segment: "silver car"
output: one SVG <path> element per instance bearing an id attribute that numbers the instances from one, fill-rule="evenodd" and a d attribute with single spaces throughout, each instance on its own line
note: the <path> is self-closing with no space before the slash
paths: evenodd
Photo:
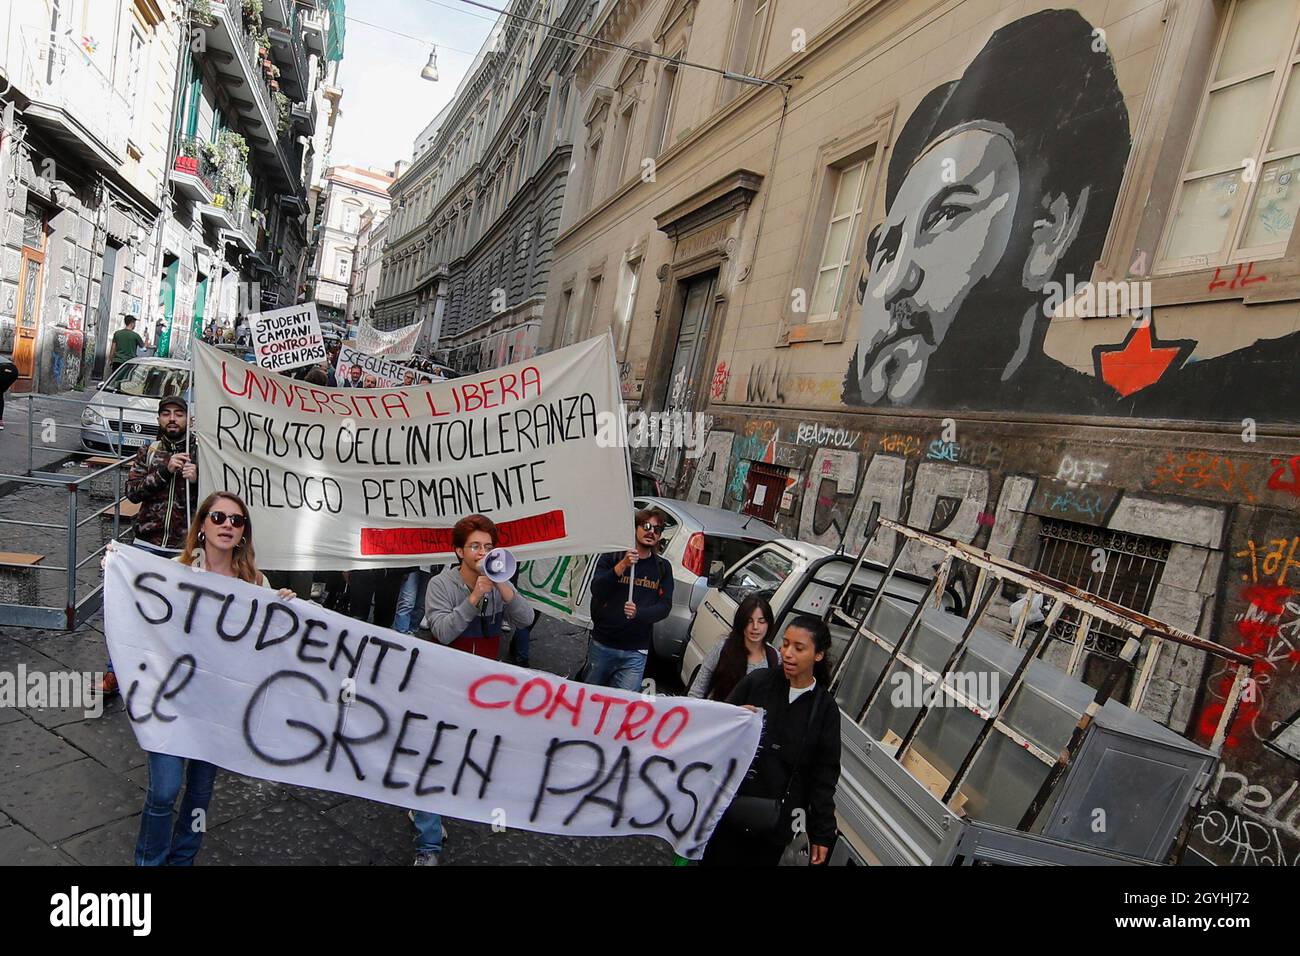
<path id="1" fill-rule="evenodd" d="M 83 448 L 125 456 L 154 440 L 158 433 L 157 417 L 159 400 L 172 395 L 186 396 L 190 383 L 189 363 L 179 360 L 148 357 L 133 359 L 121 365 L 110 378 L 99 385 L 98 389 L 86 404 L 81 417 L 81 439 Z"/>

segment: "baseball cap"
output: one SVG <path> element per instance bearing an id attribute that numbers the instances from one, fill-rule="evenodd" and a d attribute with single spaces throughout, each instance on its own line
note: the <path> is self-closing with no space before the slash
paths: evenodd
<path id="1" fill-rule="evenodd" d="M 163 397 L 159 402 L 158 409 L 160 414 L 164 407 L 171 405 L 177 406 L 182 410 L 188 412 L 188 406 L 185 398 L 180 395 L 171 395 Z"/>

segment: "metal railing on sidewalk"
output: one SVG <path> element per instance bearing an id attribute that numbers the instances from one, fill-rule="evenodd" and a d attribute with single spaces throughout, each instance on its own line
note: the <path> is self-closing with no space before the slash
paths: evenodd
<path id="1" fill-rule="evenodd" d="M 104 586 L 96 564 L 93 576 L 84 573 L 104 552 L 110 541 L 121 541 L 131 522 L 123 522 L 124 471 L 135 454 L 120 455 L 127 446 L 121 408 L 117 413 L 115 451 L 106 456 L 81 447 L 66 447 L 62 435 L 81 435 L 80 411 L 86 400 L 25 393 L 9 398 L 11 405 L 25 402 L 27 430 L 26 470 L 13 474 L 0 472 L 0 598 L 0 625 L 73 630 L 101 609 Z M 74 422 L 60 422 L 55 414 L 71 405 L 78 410 Z M 102 508 L 93 505 L 91 498 L 107 499 Z M 74 467 L 85 473 L 72 476 L 65 471 Z M 62 514 L 61 523 L 44 519 Z M 63 606 L 52 603 L 61 594 Z M 86 528 L 95 522 L 99 532 Z M 62 558 L 62 564 L 45 563 Z"/>

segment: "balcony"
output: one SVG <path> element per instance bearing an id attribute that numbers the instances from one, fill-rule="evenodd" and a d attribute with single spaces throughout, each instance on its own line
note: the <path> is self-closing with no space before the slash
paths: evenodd
<path id="1" fill-rule="evenodd" d="M 239 249 L 245 252 L 253 252 L 256 248 L 257 238 L 248 204 L 245 203 L 235 209 L 231 217 L 232 223 L 229 228 L 223 229 L 220 234 L 223 241 L 234 245 Z"/>
<path id="2" fill-rule="evenodd" d="M 304 44 L 306 51 L 319 57 L 323 57 L 325 53 L 325 35 L 322 11 L 313 4 L 309 7 L 301 5 L 299 14 Z"/>
<path id="3" fill-rule="evenodd" d="M 294 128 L 300 134 L 311 137 L 315 134 L 318 111 L 317 105 L 313 96 L 310 102 L 295 102 L 291 108 L 291 116 Z"/>
<path id="4" fill-rule="evenodd" d="M 286 27 L 269 27 L 268 32 L 275 56 L 282 66 L 280 77 L 281 90 L 293 99 L 303 99 L 309 94 L 310 88 L 306 55 L 295 15 Z"/>
<path id="5" fill-rule="evenodd" d="M 218 174 L 217 166 L 211 157 L 206 143 L 193 136 L 181 140 L 169 174 L 170 180 L 178 192 L 196 203 L 207 204 L 212 203 L 217 186 Z"/>
<path id="6" fill-rule="evenodd" d="M 19 31 L 21 50 L 14 51 L 19 65 L 12 83 L 31 100 L 24 113 L 27 121 L 41 127 L 63 146 L 81 157 L 116 169 L 125 162 L 127 141 L 131 120 L 129 103 L 85 52 L 68 35 L 53 35 L 48 31 L 25 28 Z"/>
<path id="7" fill-rule="evenodd" d="M 221 76 L 225 87 L 241 116 L 241 124 L 250 146 L 264 161 L 263 165 L 272 173 L 273 186 L 278 189 L 297 188 L 300 184 L 296 163 L 291 154 L 284 151 L 279 140 L 281 123 L 279 103 L 265 72 L 270 51 L 259 49 L 259 41 L 245 28 L 242 10 L 237 0 L 211 0 L 212 24 L 207 31 L 207 56 Z M 284 112 L 287 124 L 289 111 L 286 104 Z"/>

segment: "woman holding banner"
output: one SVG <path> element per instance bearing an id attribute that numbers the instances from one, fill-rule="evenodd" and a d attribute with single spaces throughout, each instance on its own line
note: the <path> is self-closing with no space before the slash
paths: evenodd
<path id="1" fill-rule="evenodd" d="M 135 854 L 136 866 L 191 865 L 202 843 L 217 768 L 208 762 L 184 758 L 168 754 L 148 753 L 149 780 Z M 190 525 L 182 553 L 175 560 L 192 567 L 269 588 L 268 579 L 256 568 L 251 519 L 242 499 L 232 493 L 218 491 L 203 499 Z M 186 793 L 173 829 L 172 812 L 183 782 Z M 287 588 L 279 591 L 280 598 L 293 599 L 297 595 Z"/>
<path id="2" fill-rule="evenodd" d="M 797 833 L 807 831 L 813 865 L 824 864 L 836 832 L 834 796 L 840 774 L 840 718 L 838 706 L 829 691 L 831 632 L 819 617 L 799 614 L 786 628 L 779 655 L 781 667 L 757 669 L 740 681 L 728 701 L 765 714 L 762 735 L 753 763 L 705 849 L 701 865 L 742 866 L 776 866 L 786 847 Z"/>

